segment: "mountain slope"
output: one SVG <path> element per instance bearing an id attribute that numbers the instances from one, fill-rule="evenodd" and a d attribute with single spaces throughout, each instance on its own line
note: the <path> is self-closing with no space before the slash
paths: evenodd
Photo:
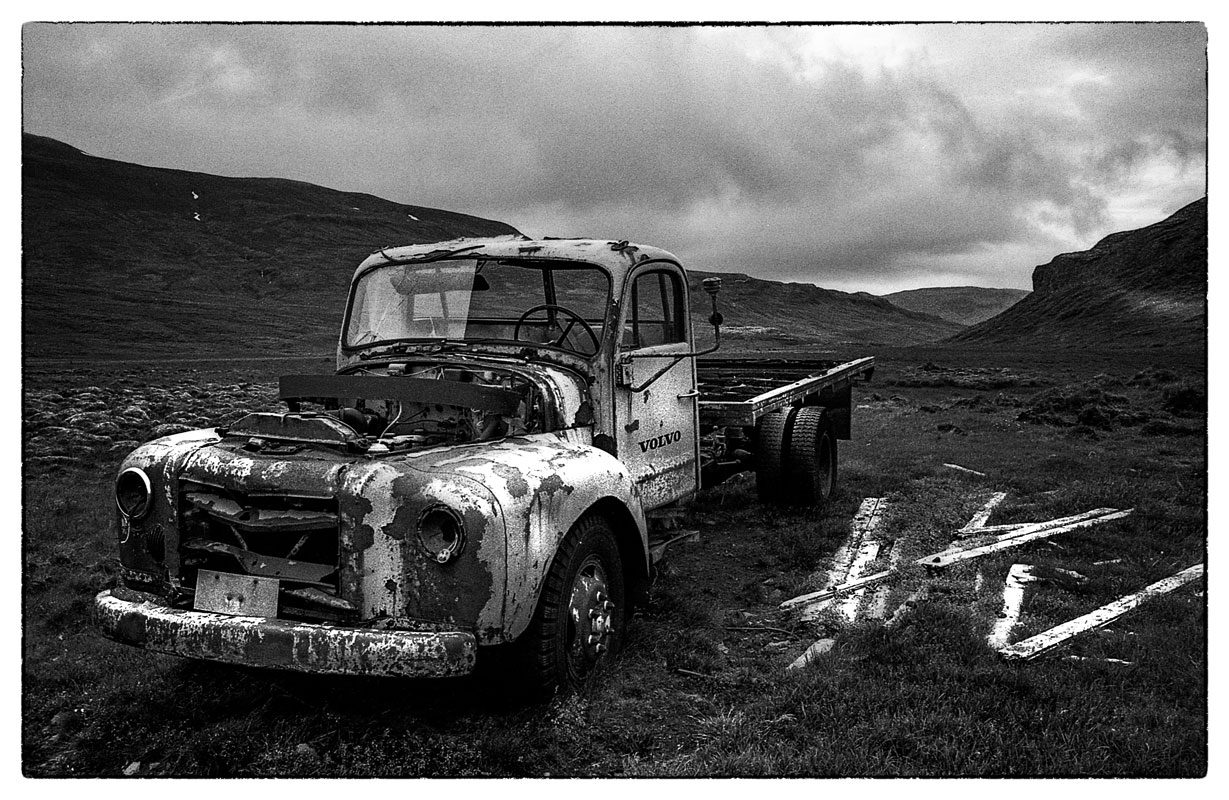
<path id="1" fill-rule="evenodd" d="M 929 314 L 963 325 L 973 325 L 997 315 L 1029 294 L 1028 290 L 1019 289 L 964 286 L 960 287 L 937 287 L 908 290 L 882 295 L 882 297 L 895 305 L 912 311 Z"/>
<path id="2" fill-rule="evenodd" d="M 948 341 L 967 343 L 1016 342 L 1043 345 L 1082 346 L 1169 346 L 1202 344 L 1206 332 L 1207 255 L 1207 204 L 1204 198 L 1191 203 L 1161 222 L 1140 229 L 1111 234 L 1086 251 L 1062 254 L 1033 271 L 1034 292 L 999 315 L 954 336 Z"/>
<path id="3" fill-rule="evenodd" d="M 28 355 L 92 355 L 121 358 L 134 352 L 187 356 L 229 352 L 329 352 L 334 345 L 349 279 L 358 263 L 378 247 L 517 232 L 506 224 L 447 211 L 400 204 L 365 194 L 337 191 L 302 182 L 267 178 L 235 178 L 137 165 L 89 156 L 70 146 L 48 138 L 23 134 L 23 325 Z"/>
<path id="4" fill-rule="evenodd" d="M 337 191 L 302 182 L 265 178 L 234 178 L 136 165 L 94 157 L 53 139 L 23 134 L 23 350 L 28 357 L 114 358 L 244 356 L 333 352 L 350 279 L 356 264 L 379 247 L 517 232 L 506 224 L 442 210 L 400 204 L 363 194 Z M 902 309 L 878 297 L 725 274 L 721 305 L 727 321 L 724 338 L 730 349 L 844 348 L 852 351 L 883 344 L 913 344 L 937 340 L 961 329 L 949 321 Z M 691 287 L 695 329 L 702 341 L 712 333 L 706 322 L 711 305 L 699 282 L 707 273 L 692 273 Z"/>
<path id="5" fill-rule="evenodd" d="M 934 316 L 903 309 L 882 298 L 863 292 L 849 293 L 826 289 L 811 284 L 778 282 L 759 279 L 742 274 L 690 272 L 689 277 L 694 329 L 703 341 L 711 340 L 711 331 L 707 321 L 712 304 L 699 285 L 703 278 L 715 275 L 723 279 L 719 305 L 725 320 L 723 339 L 731 348 L 780 349 L 793 346 L 832 348 L 853 352 L 860 348 L 887 345 L 911 345 L 935 341 L 960 330 L 962 326 Z"/>

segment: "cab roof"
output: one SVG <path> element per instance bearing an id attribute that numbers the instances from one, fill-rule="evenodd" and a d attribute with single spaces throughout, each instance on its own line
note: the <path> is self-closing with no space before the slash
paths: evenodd
<path id="1" fill-rule="evenodd" d="M 617 286 L 631 267 L 643 261 L 667 260 L 678 264 L 677 257 L 663 249 L 616 240 L 572 239 L 549 239 L 534 240 L 524 236 L 507 235 L 498 237 L 476 238 L 464 238 L 440 242 L 383 248 L 366 258 L 355 271 L 354 278 L 371 267 L 387 264 L 436 260 L 454 255 L 479 256 L 494 258 L 532 258 L 580 261 L 608 269 Z"/>

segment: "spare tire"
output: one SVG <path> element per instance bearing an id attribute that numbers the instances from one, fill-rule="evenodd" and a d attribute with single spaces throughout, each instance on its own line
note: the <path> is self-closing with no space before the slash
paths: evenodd
<path id="1" fill-rule="evenodd" d="M 799 409 L 791 429 L 785 462 L 788 470 L 791 500 L 799 504 L 818 505 L 827 501 L 831 495 L 837 481 L 837 442 L 831 420 L 823 407 L 807 406 Z"/>
<path id="2" fill-rule="evenodd" d="M 789 486 L 786 461 L 786 450 L 795 416 L 798 410 L 795 406 L 771 412 L 760 419 L 757 428 L 757 441 L 755 465 L 757 494 L 761 503 L 778 504 L 788 502 Z"/>

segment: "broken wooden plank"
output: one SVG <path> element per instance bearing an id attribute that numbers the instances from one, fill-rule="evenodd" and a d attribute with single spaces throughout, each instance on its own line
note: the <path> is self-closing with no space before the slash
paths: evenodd
<path id="1" fill-rule="evenodd" d="M 923 586 L 915 591 L 896 609 L 891 617 L 885 623 L 885 628 L 893 628 L 900 624 L 908 613 L 914 609 L 928 597 L 929 590 L 927 586 Z"/>
<path id="2" fill-rule="evenodd" d="M 969 548 L 1026 534 L 1036 531 L 1063 526 L 1117 511 L 1117 509 L 1105 507 L 1095 509 L 1079 514 L 1047 520 L 1040 522 L 1004 525 L 989 526 L 971 533 L 976 534 L 998 532 L 997 536 L 986 536 L 983 541 L 967 542 L 949 549 L 953 551 L 962 551 Z"/>
<path id="3" fill-rule="evenodd" d="M 1005 658 L 1024 660 L 1032 659 L 1081 633 L 1101 627 L 1124 615 L 1148 600 L 1174 590 L 1203 576 L 1205 566 L 1201 563 L 1187 568 L 1168 578 L 1150 585 L 1138 592 L 1123 597 L 1080 617 L 999 650 L 999 654 Z"/>
<path id="4" fill-rule="evenodd" d="M 943 466 L 954 470 L 980 477 L 986 477 L 985 473 L 967 468 L 956 464 L 948 463 L 944 463 Z"/>
<path id="5" fill-rule="evenodd" d="M 1124 660 L 1115 658 L 1100 658 L 1075 655 L 1066 655 L 1063 660 L 1078 661 L 1082 661 L 1101 662 L 1127 666 L 1133 666 L 1134 662 Z"/>
<path id="6" fill-rule="evenodd" d="M 987 643 L 996 650 L 1006 646 L 1011 632 L 1018 623 L 1023 607 L 1027 585 L 1038 580 L 1033 574 L 1031 565 L 1021 564 L 1013 564 L 1005 581 L 1003 597 L 1003 606 L 987 639 Z"/>
<path id="7" fill-rule="evenodd" d="M 1005 524 L 988 525 L 977 528 L 961 528 L 956 532 L 956 536 L 960 538 L 1013 531 L 1027 527 L 1034 523 L 1009 523 Z"/>
<path id="8" fill-rule="evenodd" d="M 778 606 L 782 609 L 788 609 L 820 602 L 844 595 L 850 592 L 871 586 L 894 577 L 897 570 L 885 570 L 880 572 L 827 589 L 802 595 L 786 600 Z"/>
<path id="9" fill-rule="evenodd" d="M 824 589 L 830 589 L 860 576 L 860 570 L 856 575 L 853 571 L 866 542 L 866 537 L 876 530 L 887 507 L 883 498 L 871 497 L 863 500 L 850 525 L 850 535 L 833 557 L 832 567 L 826 574 Z M 818 604 L 805 609 L 802 617 L 803 621 L 814 621 L 825 609 L 827 604 Z M 810 576 L 809 581 L 818 581 L 818 574 Z"/>
<path id="10" fill-rule="evenodd" d="M 849 577 L 855 580 L 862 576 L 867 566 L 877 558 L 880 550 L 880 543 L 873 541 L 864 541 L 861 546 L 850 570 Z M 849 593 L 843 598 L 839 608 L 842 615 L 851 623 L 855 620 L 866 590 L 864 588 Z"/>
<path id="11" fill-rule="evenodd" d="M 874 619 L 883 619 L 886 615 L 888 598 L 890 591 L 889 586 L 881 584 L 876 588 L 866 612 L 866 617 Z M 888 571 L 893 571 L 898 568 L 903 549 L 894 542 L 891 546 L 888 567 Z"/>
<path id="12" fill-rule="evenodd" d="M 1132 513 L 1133 509 L 1118 511 L 1114 509 L 1104 508 L 1069 517 L 1034 524 L 1002 536 L 987 544 L 947 550 L 922 557 L 911 563 L 929 567 L 940 568 L 1036 540 L 1096 524 L 1122 518 Z M 778 606 L 783 610 L 811 606 L 894 578 L 900 573 L 898 567 L 887 570 L 818 591 L 804 594 L 784 601 Z M 1069 520 L 1078 520 L 1067 524 L 1058 524 Z"/>
<path id="13" fill-rule="evenodd" d="M 1123 518 L 1132 513 L 1133 509 L 1118 511 L 1111 509 L 1097 509 L 1101 512 L 1112 511 L 1092 518 L 1084 514 L 1085 519 L 1068 524 L 1055 526 L 1053 521 L 1038 524 L 1009 533 L 988 544 L 946 551 L 919 559 L 916 563 L 929 567 L 943 568 L 993 552 L 1018 546 L 1035 540 L 1110 521 Z"/>
<path id="14" fill-rule="evenodd" d="M 994 494 L 974 516 L 961 528 L 961 532 L 966 532 L 978 529 L 983 529 L 988 521 L 993 511 L 1007 496 L 1007 492 L 999 492 Z"/>
<path id="15" fill-rule="evenodd" d="M 685 530 L 671 538 L 660 542 L 651 543 L 649 551 L 652 564 L 657 564 L 664 555 L 669 545 L 682 540 L 699 541 L 699 531 L 695 530 Z"/>
<path id="16" fill-rule="evenodd" d="M 831 638 L 824 638 L 816 641 L 796 659 L 786 667 L 787 671 L 800 669 L 804 667 L 821 654 L 829 652 L 833 647 L 835 640 Z"/>

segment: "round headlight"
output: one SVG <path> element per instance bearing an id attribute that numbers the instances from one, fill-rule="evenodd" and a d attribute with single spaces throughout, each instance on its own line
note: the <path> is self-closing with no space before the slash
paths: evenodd
<path id="1" fill-rule="evenodd" d="M 435 505 L 426 509 L 420 517 L 418 523 L 418 533 L 421 543 L 436 561 L 442 564 L 446 563 L 461 553 L 465 542 L 463 522 L 456 512 L 444 505 Z"/>
<path id="2" fill-rule="evenodd" d="M 149 478 L 143 470 L 135 467 L 131 467 L 122 471 L 117 479 L 115 489 L 116 502 L 120 512 L 130 519 L 139 519 L 150 511 L 152 490 Z"/>

